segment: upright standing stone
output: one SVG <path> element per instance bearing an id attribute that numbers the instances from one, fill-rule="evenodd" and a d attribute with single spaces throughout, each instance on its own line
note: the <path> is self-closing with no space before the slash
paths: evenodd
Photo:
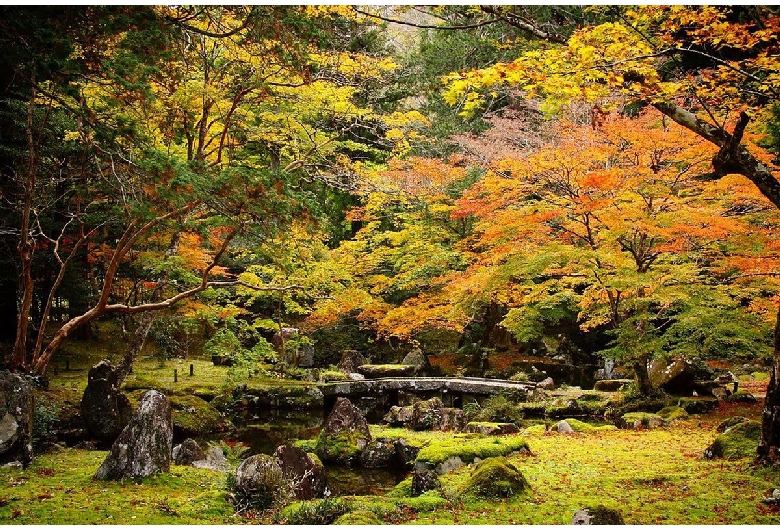
<path id="1" fill-rule="evenodd" d="M 415 348 L 405 356 L 401 363 L 401 364 L 414 366 L 414 375 L 424 376 L 429 374 L 431 370 L 431 364 L 426 354 L 419 348 Z"/>
<path id="2" fill-rule="evenodd" d="M 81 401 L 81 414 L 85 425 L 90 436 L 103 442 L 111 443 L 117 438 L 127 424 L 132 414 L 132 410 L 129 400 L 117 387 L 117 376 L 115 367 L 108 360 L 103 360 L 90 369 L 88 375 L 88 382 Z"/>
<path id="3" fill-rule="evenodd" d="M 109 454 L 95 474 L 96 479 L 142 478 L 156 473 L 169 471 L 171 462 L 173 430 L 170 403 L 166 396 L 154 390 L 150 390 L 144 396 L 130 421 L 114 443 Z"/>
<path id="4" fill-rule="evenodd" d="M 32 385 L 19 375 L 4 370 L 0 375 L 0 464 L 12 462 L 21 462 L 22 466 L 27 467 L 32 461 L 32 429 L 34 413 L 34 401 Z"/>
<path id="5" fill-rule="evenodd" d="M 333 409 L 329 415 L 319 436 L 315 450 L 318 456 L 324 461 L 351 465 L 357 462 L 361 453 L 372 440 L 369 428 L 366 420 L 357 408 L 347 398 L 339 397 Z"/>
<path id="6" fill-rule="evenodd" d="M 349 374 L 356 372 L 358 368 L 366 363 L 365 359 L 357 350 L 345 350 L 342 355 L 337 367 L 342 373 Z"/>

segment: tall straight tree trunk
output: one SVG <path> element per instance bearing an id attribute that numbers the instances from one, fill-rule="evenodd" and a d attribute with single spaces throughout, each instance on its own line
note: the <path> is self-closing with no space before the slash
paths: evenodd
<path id="1" fill-rule="evenodd" d="M 765 464 L 774 464 L 780 462 L 780 309 L 779 309 L 775 328 L 774 341 L 774 352 L 769 384 L 767 390 L 762 418 L 762 431 L 757 453 L 757 462 Z"/>

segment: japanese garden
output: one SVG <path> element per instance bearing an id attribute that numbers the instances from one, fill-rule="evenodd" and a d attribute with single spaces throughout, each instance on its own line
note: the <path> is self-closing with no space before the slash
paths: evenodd
<path id="1" fill-rule="evenodd" d="M 4 524 L 615 524 L 779 524 L 780 514 L 780 10 L 777 6 L 609 6 L 86 5 L 80 6 L 0 6 L 0 520 Z"/>

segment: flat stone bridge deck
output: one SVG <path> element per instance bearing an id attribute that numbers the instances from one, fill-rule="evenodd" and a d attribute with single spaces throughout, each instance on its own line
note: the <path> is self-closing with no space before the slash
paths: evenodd
<path id="1" fill-rule="evenodd" d="M 338 397 L 387 396 L 391 404 L 398 404 L 398 398 L 399 392 L 415 394 L 432 395 L 439 395 L 447 406 L 460 406 L 464 396 L 485 396 L 494 395 L 504 390 L 512 390 L 531 391 L 537 386 L 535 382 L 519 382 L 504 380 L 464 377 L 460 378 L 444 377 L 398 377 L 329 383 L 319 387 L 327 401 L 334 401 Z"/>

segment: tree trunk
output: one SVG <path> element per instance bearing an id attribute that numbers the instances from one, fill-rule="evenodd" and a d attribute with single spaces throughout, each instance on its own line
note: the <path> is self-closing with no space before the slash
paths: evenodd
<path id="1" fill-rule="evenodd" d="M 780 353 L 780 308 L 775 328 L 774 343 L 774 352 L 769 384 L 767 389 L 762 419 L 762 433 L 757 452 L 757 462 L 763 464 L 775 464 L 780 462 Z"/>
<path id="2" fill-rule="evenodd" d="M 116 388 L 119 388 L 131 371 L 136 358 L 143 347 L 156 317 L 156 312 L 150 311 L 142 314 L 140 322 L 134 334 L 131 342 L 122 359 L 118 365 L 115 371 L 117 378 Z"/>
<path id="3" fill-rule="evenodd" d="M 648 364 L 647 359 L 644 355 L 642 358 L 633 361 L 632 365 L 634 372 L 636 385 L 640 393 L 644 396 L 652 395 L 653 389 L 648 372 Z"/>

